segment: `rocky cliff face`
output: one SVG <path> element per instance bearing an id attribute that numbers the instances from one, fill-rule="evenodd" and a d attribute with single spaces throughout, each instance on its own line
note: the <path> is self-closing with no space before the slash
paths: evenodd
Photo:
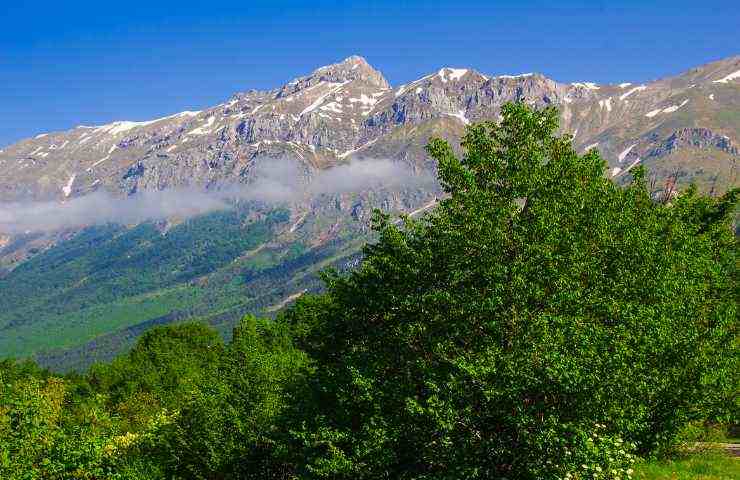
<path id="1" fill-rule="evenodd" d="M 361 57 L 352 56 L 339 63 L 326 66 L 269 91 L 250 91 L 234 94 L 228 101 L 200 112 L 187 111 L 146 122 L 121 121 L 101 126 L 79 126 L 69 131 L 41 134 L 0 150 L 0 203 L 27 200 L 65 200 L 103 190 L 122 197 L 133 193 L 189 186 L 214 190 L 235 183 L 249 185 L 261 166 L 286 160 L 298 166 L 307 182 L 320 171 L 354 160 L 387 159 L 408 165 L 416 174 L 433 174 L 435 166 L 423 150 L 430 137 L 440 136 L 457 145 L 468 123 L 497 119 L 503 103 L 521 100 L 540 107 L 554 104 L 561 112 L 562 133 L 571 133 L 580 152 L 596 147 L 610 164 L 606 174 L 619 183 L 628 180 L 628 172 L 638 164 L 646 165 L 656 197 L 694 181 L 705 192 L 719 193 L 737 184 L 738 139 L 740 135 L 740 56 L 733 57 L 692 69 L 680 75 L 642 84 L 599 85 L 588 82 L 563 84 L 539 74 L 489 76 L 471 69 L 443 68 L 410 83 L 394 87 Z M 294 220 L 311 213 L 325 219 L 314 223 L 306 220 L 295 228 L 311 245 L 334 235 L 323 224 L 351 224 L 363 231 L 373 206 L 409 212 L 428 204 L 440 193 L 432 186 L 413 186 L 395 193 L 380 191 L 326 196 L 290 206 Z M 0 247 L 0 268 L 12 268 L 37 251 L 66 238 L 58 233 L 35 235 L 26 241 L 6 235 Z"/>
<path id="2" fill-rule="evenodd" d="M 733 57 L 690 70 L 678 76 L 643 84 L 597 85 L 589 82 L 562 84 L 538 74 L 488 76 L 470 69 L 445 68 L 404 85 L 392 88 L 382 75 L 361 57 L 353 56 L 339 63 L 324 67 L 270 91 L 250 91 L 234 95 L 229 101 L 200 112 L 183 112 L 154 120 L 139 122 L 123 121 L 95 127 L 80 126 L 69 131 L 43 134 L 10 146 L 0 152 L 0 200 L 68 198 L 103 189 L 124 195 L 143 190 L 159 190 L 185 185 L 211 187 L 228 182 L 247 183 L 256 164 L 274 158 L 292 158 L 310 172 L 356 158 L 382 157 L 407 162 L 420 168 L 431 167 L 422 148 L 431 135 L 444 134 L 455 142 L 468 123 L 496 119 L 503 103 L 520 99 L 539 106 L 554 105 L 561 110 L 563 131 L 572 134 L 579 149 L 598 148 L 611 165 L 609 174 L 618 179 L 640 162 L 659 176 L 666 161 L 681 172 L 682 181 L 696 180 L 706 189 L 720 182 L 722 189 L 736 182 L 737 140 L 740 135 L 740 57 Z M 686 149 L 702 149 L 708 156 L 700 172 L 679 158 Z"/>

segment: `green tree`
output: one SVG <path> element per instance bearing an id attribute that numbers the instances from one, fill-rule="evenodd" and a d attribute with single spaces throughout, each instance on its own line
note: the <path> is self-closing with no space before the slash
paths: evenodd
<path id="1" fill-rule="evenodd" d="M 459 160 L 445 141 L 433 140 L 427 150 L 436 160 L 446 197 L 427 218 L 398 226 L 379 214 L 376 228 L 380 240 L 366 248 L 362 268 L 346 276 L 326 274 L 327 294 L 305 298 L 285 317 L 294 324 L 302 346 L 317 363 L 304 401 L 297 404 L 293 427 L 303 448 L 296 459 L 306 476 L 334 478 L 467 478 L 613 478 L 626 476 L 633 449 L 647 455 L 668 445 L 686 422 L 706 415 L 703 405 L 710 396 L 726 396 L 732 372 L 737 372 L 735 278 L 736 243 L 727 218 L 736 203 L 736 190 L 718 200 L 698 197 L 693 189 L 666 206 L 651 200 L 639 168 L 630 187 L 620 188 L 604 177 L 605 163 L 595 150 L 579 157 L 567 136 L 557 137 L 558 115 L 554 108 L 536 111 L 520 103 L 503 106 L 501 122 L 470 126 L 463 140 L 464 156 Z"/>
<path id="2" fill-rule="evenodd" d="M 17 364 L 7 361 L 0 364 L 0 478 L 11 480 L 43 479 L 48 480 L 87 479 L 156 479 L 156 469 L 138 459 L 133 460 L 116 455 L 116 445 L 122 437 L 117 434 L 116 423 L 107 410 L 100 396 L 94 395 L 84 399 L 83 403 L 76 403 L 81 399 L 72 394 L 73 387 L 68 380 L 52 376 L 33 367 L 31 363 Z M 140 474 L 134 474 L 134 467 L 139 470 Z"/>
<path id="3" fill-rule="evenodd" d="M 174 421 L 157 431 L 151 450 L 160 460 L 168 473 L 179 478 L 209 479 L 244 478 L 266 479 L 273 478 L 288 478 L 289 468 L 281 463 L 284 454 L 277 420 L 291 401 L 291 385 L 299 379 L 306 366 L 305 355 L 293 346 L 290 332 L 280 324 L 248 316 L 233 330 L 233 339 L 219 360 L 218 369 L 210 379 L 203 381 L 190 400 L 184 398 Z"/>
<path id="4" fill-rule="evenodd" d="M 153 416 L 159 413 L 161 409 L 176 410 L 202 382 L 215 374 L 224 349 L 223 340 L 214 329 L 199 323 L 185 323 L 156 327 L 149 330 L 141 337 L 131 351 L 108 364 L 94 365 L 88 377 L 93 390 L 107 395 L 110 406 L 121 416 L 126 428 L 134 429 L 146 426 Z"/>
<path id="5" fill-rule="evenodd" d="M 5 478 L 40 478 L 51 450 L 62 434 L 59 424 L 59 420 L 64 397 L 64 383 L 59 379 L 41 380 L 31 376 L 7 383 L 3 374 L 0 384 L 0 477 Z"/>

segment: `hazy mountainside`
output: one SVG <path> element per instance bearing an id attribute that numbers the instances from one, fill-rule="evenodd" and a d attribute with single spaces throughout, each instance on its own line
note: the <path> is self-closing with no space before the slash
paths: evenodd
<path id="1" fill-rule="evenodd" d="M 468 123 L 499 118 L 501 104 L 520 99 L 538 106 L 554 105 L 560 108 L 562 131 L 571 133 L 580 151 L 597 147 L 610 164 L 607 174 L 620 182 L 634 165 L 644 164 L 651 175 L 656 196 L 694 180 L 702 190 L 720 192 L 737 183 L 738 140 L 740 136 L 740 56 L 700 66 L 681 75 L 643 84 L 597 85 L 589 82 L 562 84 L 538 74 L 488 76 L 470 69 L 445 68 L 395 89 L 360 56 L 322 68 L 273 90 L 238 93 L 227 102 L 199 112 L 184 112 L 147 122 L 121 122 L 38 135 L 0 150 L 0 201 L 22 206 L 24 202 L 61 201 L 69 204 L 92 193 L 105 191 L 122 198 L 137 193 L 192 187 L 215 191 L 234 184 L 253 186 L 261 167 L 283 161 L 297 166 L 306 184 L 337 165 L 383 158 L 403 165 L 421 179 L 436 169 L 422 148 L 431 136 L 441 136 L 456 143 Z M 315 273 L 324 266 L 345 266 L 355 261 L 374 205 L 392 212 L 418 212 L 434 204 L 437 187 L 410 179 L 406 186 L 321 191 L 319 196 L 295 198 L 281 206 L 238 201 L 232 210 L 193 218 L 168 218 L 158 223 L 20 232 L 0 231 L 0 355 L 42 354 L 47 364 L 65 367 L 84 364 L 84 357 L 114 354 L 147 325 L 197 317 L 225 328 L 246 311 L 270 313 L 308 289 L 319 288 Z"/>
<path id="2" fill-rule="evenodd" d="M 158 225 L 148 223 L 131 228 L 110 225 L 90 228 L 25 262 L 0 282 L 0 319 L 1 323 L 0 348 L 4 355 L 24 355 L 28 353 L 73 348 L 73 352 L 57 352 L 46 356 L 47 363 L 76 365 L 96 358 L 107 359 L 134 338 L 131 332 L 142 333 L 143 327 L 197 317 L 227 332 L 244 312 L 270 312 L 278 309 L 285 298 L 318 287 L 314 273 L 319 267 L 332 265 L 343 269 L 347 261 L 340 258 L 356 253 L 357 246 L 347 231 L 338 231 L 336 239 L 311 247 L 298 240 L 279 240 L 290 229 L 289 212 L 283 208 L 256 215 L 241 205 L 232 210 L 198 217 L 173 227 L 164 236 Z"/>

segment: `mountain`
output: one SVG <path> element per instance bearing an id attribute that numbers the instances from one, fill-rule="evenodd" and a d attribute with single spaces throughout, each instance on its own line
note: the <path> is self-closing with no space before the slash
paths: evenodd
<path id="1" fill-rule="evenodd" d="M 637 160 L 664 176 L 677 169 L 682 181 L 694 179 L 719 189 L 734 181 L 740 107 L 740 56 L 714 62 L 673 77 L 642 84 L 597 85 L 589 82 L 562 84 L 538 74 L 487 76 L 470 69 L 446 68 L 392 89 L 384 77 L 361 57 L 353 56 L 339 63 L 324 67 L 270 91 L 250 91 L 234 95 L 229 101 L 199 112 L 188 111 L 149 121 L 122 121 L 96 127 L 80 126 L 71 130 L 38 135 L 5 148 L 0 154 L 0 200 L 16 200 L 20 198 L 62 198 L 82 195 L 101 188 L 126 194 L 142 190 L 160 189 L 189 184 L 207 185 L 228 180 L 244 180 L 258 157 L 279 155 L 294 158 L 310 168 L 325 168 L 351 157 L 383 157 L 418 163 L 426 161 L 421 148 L 431 132 L 448 131 L 459 134 L 467 123 L 496 118 L 503 102 L 524 99 L 536 105 L 556 105 L 562 110 L 563 130 L 572 133 L 579 147 L 597 146 L 620 176 Z M 704 149 L 717 161 L 700 170 L 685 152 Z"/>
<path id="2" fill-rule="evenodd" d="M 719 193 L 737 184 L 738 140 L 740 136 L 740 55 L 711 63 L 653 82 L 598 85 L 590 82 L 560 83 L 537 73 L 493 76 L 464 68 L 445 68 L 395 88 L 362 57 L 352 56 L 271 90 L 238 92 L 226 102 L 196 113 L 188 111 L 145 122 L 121 121 L 99 126 L 80 126 L 68 131 L 44 133 L 0 150 L 0 202 L 10 205 L 46 201 L 69 202 L 103 190 L 122 199 L 138 193 L 185 188 L 216 190 L 235 184 L 251 187 L 263 166 L 286 161 L 296 166 L 307 182 L 338 166 L 375 159 L 391 160 L 423 178 L 436 170 L 423 148 L 431 136 L 442 136 L 457 145 L 468 123 L 497 119 L 502 104 L 519 99 L 537 106 L 553 105 L 560 108 L 562 131 L 571 134 L 579 151 L 597 148 L 610 165 L 606 174 L 623 183 L 630 169 L 642 163 L 648 170 L 656 197 L 694 182 L 705 192 Z M 272 313 L 305 291 L 321 288 L 315 273 L 326 265 L 347 268 L 357 261 L 359 247 L 366 238 L 369 214 L 376 205 L 394 213 L 419 212 L 433 205 L 439 189 L 425 182 L 412 182 L 401 188 L 374 187 L 291 200 L 286 206 L 259 206 L 238 200 L 230 210 L 192 218 L 169 218 L 155 222 L 65 228 L 52 231 L 0 232 L 0 355 L 35 355 L 49 365 L 62 368 L 87 364 L 90 358 L 115 354 L 148 325 L 196 317 L 227 330 L 234 320 L 246 312 Z"/>

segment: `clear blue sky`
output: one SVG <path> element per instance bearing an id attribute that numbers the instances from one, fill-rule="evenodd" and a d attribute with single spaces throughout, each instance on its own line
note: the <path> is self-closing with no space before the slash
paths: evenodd
<path id="1" fill-rule="evenodd" d="M 676 73 L 702 63 L 740 53 L 740 10 L 735 2 L 696 1 L 626 2 L 543 2 L 404 0 L 366 2 L 313 0 L 303 2 L 247 0 L 174 1 L 164 0 L 85 1 L 69 0 L 0 0 L 0 146 L 45 131 L 67 129 L 79 124 L 100 124 L 120 119 L 144 120 L 188 109 L 199 109 L 219 103 L 238 90 L 271 88 L 318 67 L 355 54 L 363 55 L 396 86 L 444 66 L 468 66 L 490 74 L 538 71 L 560 81 L 622 82 L 647 80 Z"/>

